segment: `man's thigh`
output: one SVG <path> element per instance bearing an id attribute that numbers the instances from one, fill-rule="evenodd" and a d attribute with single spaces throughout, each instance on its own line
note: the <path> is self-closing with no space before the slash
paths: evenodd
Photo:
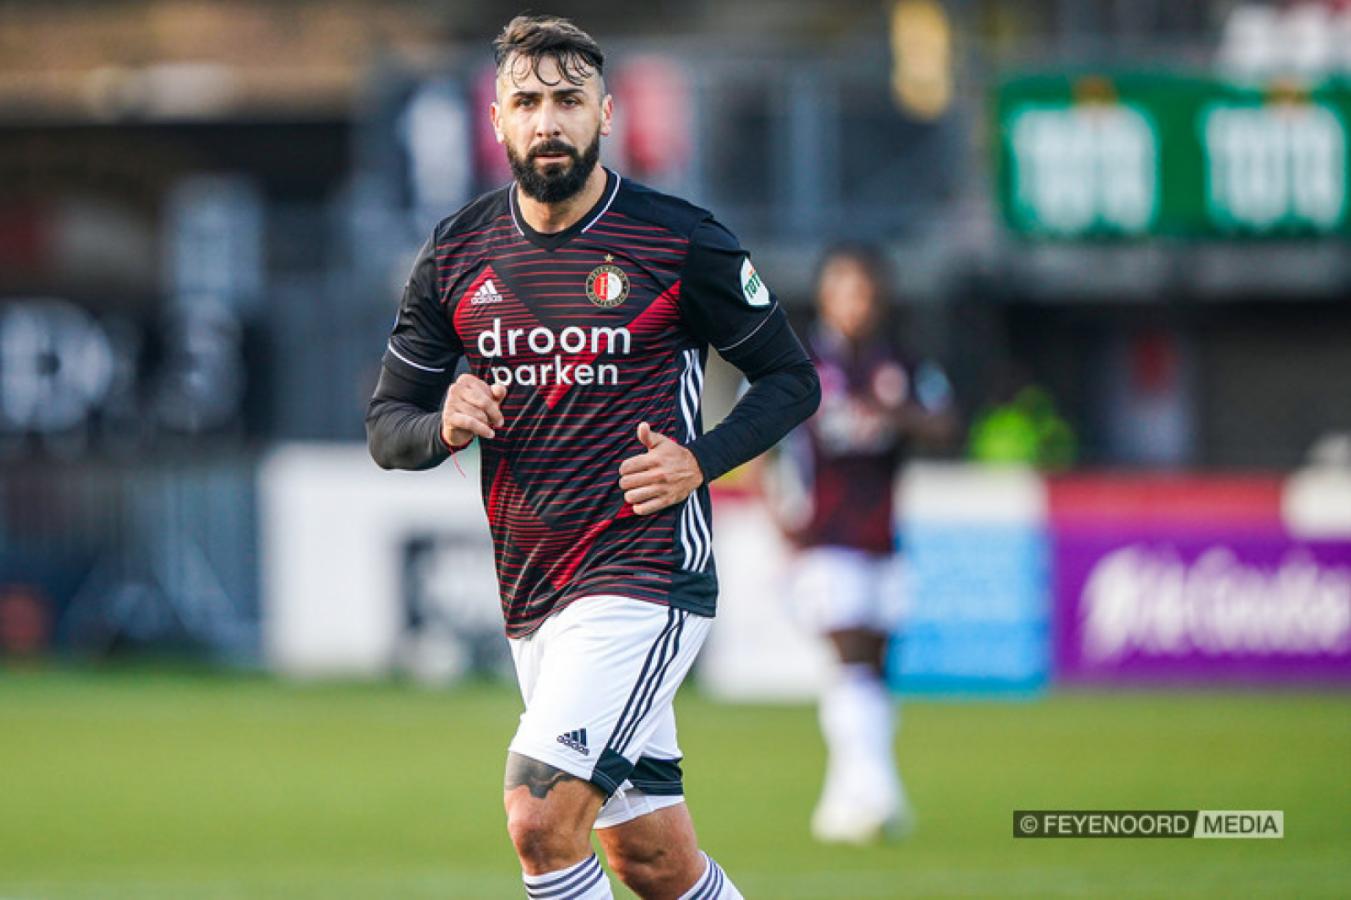
<path id="1" fill-rule="evenodd" d="M 708 631 L 710 620 L 683 611 L 619 597 L 593 597 L 579 600 L 549 619 L 535 634 L 512 646 L 527 705 L 509 751 L 596 785 L 604 798 L 610 797 L 627 782 L 668 715 L 674 694 L 690 667 Z M 651 766 L 645 763 L 636 773 L 641 779 Z"/>
<path id="2" fill-rule="evenodd" d="M 504 780 L 504 803 L 510 820 L 548 826 L 567 833 L 587 834 L 606 798 L 594 784 L 549 765 L 516 753 L 508 753 Z"/>
<path id="3" fill-rule="evenodd" d="M 698 880 L 703 868 L 694 827 L 687 806 L 681 802 L 614 826 L 597 830 L 597 837 L 612 867 L 620 871 L 638 865 L 652 866 L 663 878 L 678 881 L 680 887 L 686 887 Z"/>

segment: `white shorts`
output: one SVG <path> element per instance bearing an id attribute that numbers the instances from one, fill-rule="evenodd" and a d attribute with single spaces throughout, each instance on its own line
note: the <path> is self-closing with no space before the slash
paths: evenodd
<path id="1" fill-rule="evenodd" d="M 903 566 L 898 556 L 884 556 L 844 547 L 818 547 L 802 551 L 796 558 L 792 567 L 792 605 L 797 616 L 807 628 L 823 633 L 860 628 L 889 633 L 899 626 L 904 616 L 906 597 Z"/>
<path id="2" fill-rule="evenodd" d="M 680 764 L 682 755 L 677 743 L 673 699 L 708 634 L 712 619 L 669 607 L 618 596 L 594 596 L 580 599 L 550 617 L 532 634 L 509 641 L 525 708 L 509 750 L 595 783 L 608 797 L 594 827 L 607 828 L 684 800 Z"/>

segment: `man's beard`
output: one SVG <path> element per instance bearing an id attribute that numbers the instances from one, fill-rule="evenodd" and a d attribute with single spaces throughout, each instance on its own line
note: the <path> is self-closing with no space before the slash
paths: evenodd
<path id="1" fill-rule="evenodd" d="M 599 160 L 600 142 L 598 134 L 581 154 L 574 148 L 560 141 L 545 141 L 530 149 L 524 158 L 519 156 L 508 141 L 506 145 L 508 159 L 517 182 L 526 196 L 541 203 L 553 204 L 568 200 L 580 192 Z M 538 155 L 568 155 L 572 164 L 552 163 L 540 169 L 535 165 Z"/>

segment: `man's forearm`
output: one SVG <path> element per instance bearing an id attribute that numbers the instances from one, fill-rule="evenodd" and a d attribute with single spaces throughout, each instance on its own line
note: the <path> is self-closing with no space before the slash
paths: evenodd
<path id="1" fill-rule="evenodd" d="M 776 321 L 769 323 L 767 332 L 753 346 L 744 346 L 722 354 L 748 377 L 751 386 L 729 414 L 716 428 L 692 442 L 688 448 L 698 461 L 706 482 L 710 482 L 767 450 L 815 412 L 820 402 L 819 380 L 814 366 L 781 313 Z"/>
<path id="2" fill-rule="evenodd" d="M 819 385 L 814 367 L 807 361 L 766 374 L 755 380 L 726 418 L 712 431 L 693 442 L 688 448 L 696 456 L 707 483 L 768 450 L 816 410 L 820 400 Z"/>
<path id="3" fill-rule="evenodd" d="M 450 455 L 442 440 L 439 404 L 443 390 L 409 381 L 383 368 L 380 379 L 367 411 L 366 424 L 369 452 L 377 464 L 386 469 L 421 470 L 436 467 Z"/>

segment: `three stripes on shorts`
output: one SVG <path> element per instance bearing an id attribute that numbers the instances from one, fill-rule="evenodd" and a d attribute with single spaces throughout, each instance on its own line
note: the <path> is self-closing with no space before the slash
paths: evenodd
<path id="1" fill-rule="evenodd" d="M 622 755 L 637 728 L 638 724 L 650 709 L 666 672 L 679 654 L 681 635 L 688 612 L 669 607 L 667 622 L 651 648 L 645 660 L 636 685 L 629 697 L 607 743 L 606 749 Z"/>

